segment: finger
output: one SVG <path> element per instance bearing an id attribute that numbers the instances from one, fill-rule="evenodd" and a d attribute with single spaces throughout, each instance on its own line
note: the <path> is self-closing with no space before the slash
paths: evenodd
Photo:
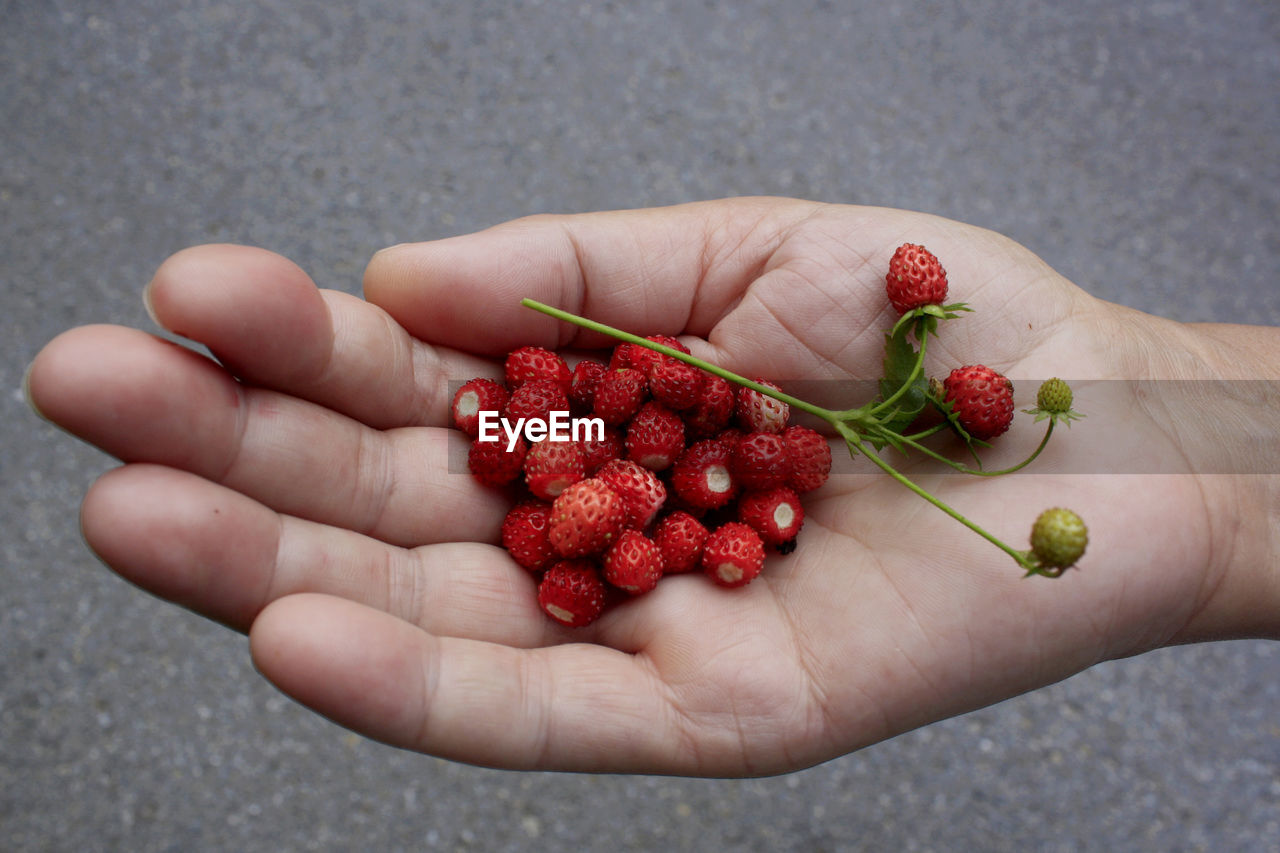
<path id="1" fill-rule="evenodd" d="M 269 390 L 243 386 L 201 355 L 133 329 L 101 326 L 71 330 L 50 343 L 34 361 L 28 382 L 33 403 L 44 416 L 126 462 L 150 462 L 186 470 L 239 491 L 283 513 L 359 531 L 394 544 L 413 545 L 452 540 L 494 541 L 506 507 L 499 492 L 481 486 L 465 472 L 466 440 L 455 430 L 411 427 L 380 432 L 323 407 Z"/>
<path id="2" fill-rule="evenodd" d="M 129 465 L 105 474 L 86 494 L 81 515 L 83 535 L 94 552 L 121 576 L 152 593 L 239 630 L 246 630 L 264 607 L 281 597 L 304 592 L 324 593 L 372 607 L 440 635 L 476 637 L 520 647 L 554 642 L 568 633 L 547 619 L 537 606 L 534 580 L 498 547 L 464 542 L 405 550 L 353 532 L 277 513 L 244 495 L 185 472 L 154 465 Z"/>
<path id="3" fill-rule="evenodd" d="M 158 324 L 167 329 L 206 346 L 233 374 L 249 382 L 282 391 L 328 407 L 379 428 L 409 425 L 448 425 L 449 380 L 498 375 L 494 364 L 449 350 L 430 347 L 410 336 L 379 307 L 338 291 L 319 291 L 306 273 L 286 258 L 262 249 L 228 244 L 193 247 L 173 255 L 160 266 L 147 290 L 147 303 Z"/>
<path id="4" fill-rule="evenodd" d="M 556 348 L 572 345 L 599 346 L 603 341 L 520 306 L 520 299 L 530 297 L 612 325 L 653 333 L 706 335 L 718 319 L 739 299 L 744 286 L 762 272 L 786 231 L 820 206 L 809 203 L 774 199 L 737 199 L 657 209 L 565 216 L 539 216 L 514 221 L 474 234 L 428 243 L 406 244 L 379 252 L 370 262 L 364 278 L 365 297 L 386 309 L 407 331 L 423 339 L 476 353 L 496 355 L 526 343 Z M 484 323 L 476 323 L 477 306 L 483 306 Z"/>
<path id="5" fill-rule="evenodd" d="M 437 636 L 383 612 L 331 597 L 301 595 L 283 598 L 264 610 L 251 629 L 251 649 L 257 668 L 287 694 L 341 724 L 388 743 L 460 761 L 500 767 L 576 770 L 695 772 L 697 755 L 684 747 L 681 718 L 643 658 L 598 645 L 579 643 L 524 650 L 478 640 Z"/>

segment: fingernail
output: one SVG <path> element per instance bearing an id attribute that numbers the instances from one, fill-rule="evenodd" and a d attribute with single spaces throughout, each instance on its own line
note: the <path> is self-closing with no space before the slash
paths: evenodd
<path id="1" fill-rule="evenodd" d="M 35 403 L 30 388 L 30 377 L 35 363 L 33 359 L 24 372 L 21 385 L 22 393 L 27 404 L 35 414 L 44 420 L 48 421 L 49 419 L 38 407 Z"/>
<path id="2" fill-rule="evenodd" d="M 156 313 L 152 298 L 152 291 L 154 284 L 154 279 L 145 286 L 142 296 L 145 310 L 152 321 L 160 328 L 164 328 Z"/>

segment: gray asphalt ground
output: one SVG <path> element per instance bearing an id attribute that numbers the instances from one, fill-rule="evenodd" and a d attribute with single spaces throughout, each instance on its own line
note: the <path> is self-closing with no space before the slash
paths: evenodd
<path id="1" fill-rule="evenodd" d="M 243 638 L 145 595 L 100 567 L 78 537 L 77 506 L 85 487 L 114 463 L 30 415 L 20 388 L 25 367 L 44 342 L 69 326 L 106 321 L 152 328 L 138 295 L 161 259 L 187 244 L 236 240 L 290 255 L 324 286 L 357 292 L 365 260 L 381 245 L 466 232 L 526 213 L 634 207 L 755 192 L 920 209 L 1004 231 L 1098 296 L 1177 319 L 1279 323 L 1280 8 L 1273 0 L 971 3 L 636 3 L 136 0 L 0 0 L 0 285 L 3 289 L 0 620 L 0 849 L 9 850 L 968 850 L 1280 850 L 1280 646 L 1247 640 L 1172 649 L 1098 666 L 1066 682 L 791 775 L 747 781 L 499 772 L 402 752 L 357 737 L 291 703 L 254 673 Z"/>

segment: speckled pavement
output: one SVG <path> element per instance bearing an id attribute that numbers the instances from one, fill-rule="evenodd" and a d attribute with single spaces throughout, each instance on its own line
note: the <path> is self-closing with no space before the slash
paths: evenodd
<path id="1" fill-rule="evenodd" d="M 70 325 L 107 321 L 151 328 L 138 295 L 160 260 L 185 245 L 219 240 L 259 244 L 293 257 L 324 286 L 357 292 L 365 260 L 383 244 L 462 233 L 526 213 L 643 206 L 752 192 L 921 209 L 1008 233 L 1095 295 L 1177 319 L 1279 323 L 1280 9 L 1274 2 L 770 3 L 432 2 L 272 0 L 250 4 L 194 0 L 0 0 L 0 238 L 3 535 L 0 546 L 0 850 L 38 850 L 861 850 L 1280 850 L 1280 646 L 1246 641 L 1177 648 L 1098 666 L 1070 680 L 792 775 L 746 781 L 498 772 L 397 751 L 357 737 L 297 707 L 254 673 L 243 638 L 147 596 L 100 567 L 79 539 L 76 508 L 86 486 L 113 463 L 32 416 L 21 393 L 23 370 L 43 343 Z"/>

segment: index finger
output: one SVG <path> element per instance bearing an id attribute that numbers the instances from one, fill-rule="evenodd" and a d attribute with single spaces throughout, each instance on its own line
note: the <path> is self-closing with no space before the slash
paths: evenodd
<path id="1" fill-rule="evenodd" d="M 555 348 L 598 345 L 603 340 L 520 306 L 525 296 L 610 324 L 655 334 L 706 334 L 761 271 L 787 230 L 822 205 L 786 199 L 735 199 L 663 208 L 561 216 L 524 217 L 477 233 L 430 242 L 399 245 L 378 253 L 369 263 L 364 280 L 365 297 L 391 314 L 406 329 L 422 340 L 480 354 L 499 355 L 524 344 Z M 484 323 L 476 323 L 478 306 Z"/>

